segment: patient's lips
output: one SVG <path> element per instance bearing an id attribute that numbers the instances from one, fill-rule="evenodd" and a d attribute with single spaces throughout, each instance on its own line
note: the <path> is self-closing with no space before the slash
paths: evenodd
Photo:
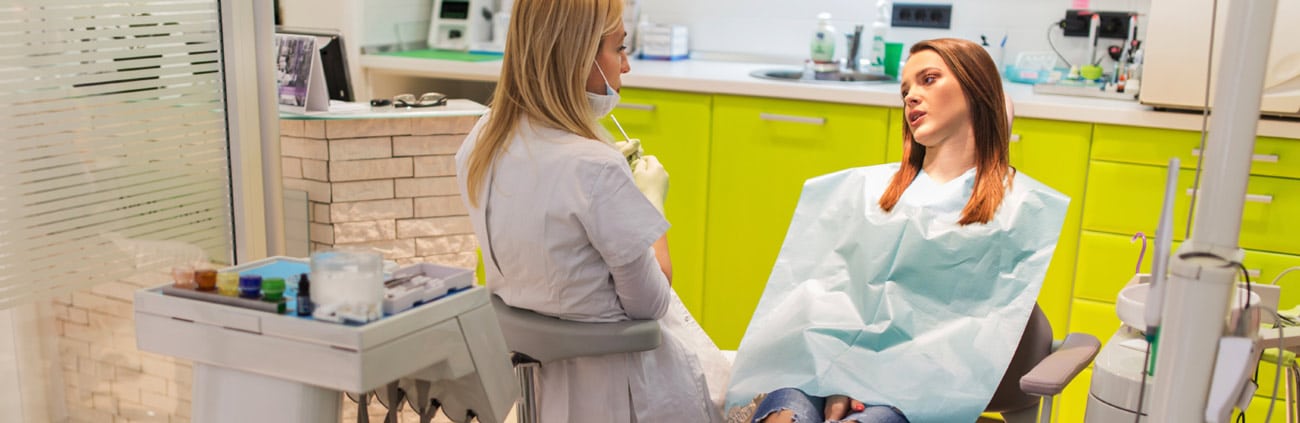
<path id="1" fill-rule="evenodd" d="M 920 120 L 926 116 L 927 112 L 916 110 L 914 110 L 908 114 L 908 120 L 910 125 L 914 126 L 919 123 Z"/>

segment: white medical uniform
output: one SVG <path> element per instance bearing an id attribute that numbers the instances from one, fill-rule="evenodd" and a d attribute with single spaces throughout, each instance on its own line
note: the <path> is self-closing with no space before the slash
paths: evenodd
<path id="1" fill-rule="evenodd" d="M 479 207 L 471 207 L 465 195 L 467 160 L 490 113 L 479 120 L 456 155 L 458 182 L 484 255 L 487 287 L 509 305 L 577 322 L 607 322 L 664 316 L 674 298 L 650 247 L 670 226 L 635 186 L 627 161 L 611 145 L 560 130 L 531 124 L 524 117 L 499 157 L 479 196 Z M 610 423 L 625 422 L 709 422 L 721 420 L 713 405 L 697 357 L 670 331 L 664 331 L 661 346 L 651 351 L 578 358 L 543 364 L 539 372 L 542 421 Z"/>

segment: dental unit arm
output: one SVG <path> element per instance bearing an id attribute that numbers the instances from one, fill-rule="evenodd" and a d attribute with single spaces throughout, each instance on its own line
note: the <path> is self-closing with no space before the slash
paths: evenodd
<path id="1" fill-rule="evenodd" d="M 1200 198 L 1196 205 L 1195 230 L 1170 260 L 1163 298 L 1162 326 L 1157 350 L 1149 422 L 1228 422 L 1233 405 L 1250 396 L 1241 392 L 1251 387 L 1244 380 L 1258 354 L 1257 334 L 1252 332 L 1227 335 L 1225 323 L 1244 252 L 1238 244 L 1244 202 L 1261 102 L 1267 57 L 1277 0 L 1229 1 L 1225 34 L 1215 79 L 1216 90 L 1205 154 L 1203 158 Z"/>

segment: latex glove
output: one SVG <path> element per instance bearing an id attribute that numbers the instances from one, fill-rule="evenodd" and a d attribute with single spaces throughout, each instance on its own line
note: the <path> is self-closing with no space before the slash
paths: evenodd
<path id="1" fill-rule="evenodd" d="M 639 139 L 628 139 L 630 140 L 615 142 L 614 145 L 627 160 L 630 165 L 637 160 L 642 157 L 644 152 Z"/>
<path id="2" fill-rule="evenodd" d="M 662 215 L 664 211 L 664 204 L 669 184 L 669 175 L 654 155 L 647 155 L 635 160 L 632 165 L 632 174 L 637 187 L 656 208 Z"/>

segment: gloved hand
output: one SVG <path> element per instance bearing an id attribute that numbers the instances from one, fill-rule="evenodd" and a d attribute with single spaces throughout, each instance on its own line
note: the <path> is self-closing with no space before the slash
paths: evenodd
<path id="1" fill-rule="evenodd" d="M 664 210 L 664 203 L 668 189 L 669 175 L 654 155 L 647 155 L 635 160 L 632 165 L 632 173 L 634 181 L 638 188 L 656 208 L 662 214 Z"/>
<path id="2" fill-rule="evenodd" d="M 630 165 L 638 159 L 641 158 L 644 152 L 639 139 L 628 139 L 630 140 L 615 142 L 614 145 L 627 160 Z"/>

